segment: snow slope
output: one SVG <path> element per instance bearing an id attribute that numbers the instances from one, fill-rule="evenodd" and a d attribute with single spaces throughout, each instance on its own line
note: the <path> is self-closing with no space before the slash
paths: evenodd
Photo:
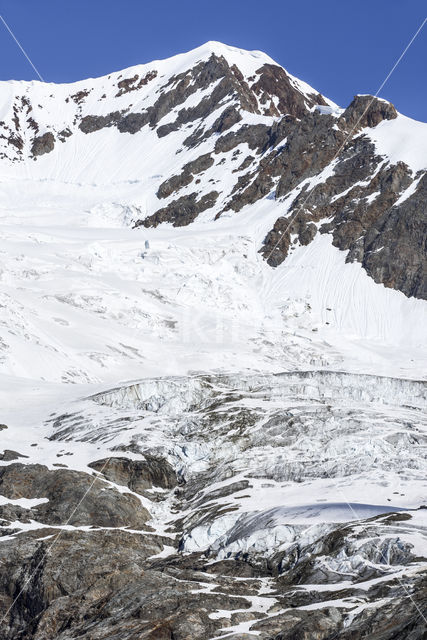
<path id="1" fill-rule="evenodd" d="M 345 265 L 345 254 L 332 247 L 328 236 L 319 236 L 311 245 L 297 249 L 284 265 L 273 271 L 256 252 L 261 220 L 264 225 L 277 214 L 276 204 L 268 201 L 233 217 L 194 223 L 191 228 L 132 229 L 113 226 L 114 221 L 132 211 L 115 190 L 116 204 L 108 204 L 106 189 L 68 186 L 61 195 L 59 185 L 38 184 L 31 191 L 33 198 L 37 192 L 37 204 L 17 204 L 15 184 L 2 188 L 0 275 L 2 305 L 2 371 L 11 375 L 51 381 L 98 382 L 166 373 L 184 373 L 189 370 L 262 368 L 275 371 L 324 362 L 342 368 L 344 356 L 360 369 L 394 375 L 421 375 L 424 364 L 422 348 L 425 322 L 425 303 L 374 283 L 357 263 Z M 151 245 L 143 259 L 145 240 Z"/>

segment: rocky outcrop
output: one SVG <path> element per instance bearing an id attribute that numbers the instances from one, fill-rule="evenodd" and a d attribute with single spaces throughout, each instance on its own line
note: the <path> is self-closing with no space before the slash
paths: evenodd
<path id="1" fill-rule="evenodd" d="M 199 90 L 205 90 L 212 84 L 216 82 L 215 88 L 194 107 L 180 109 L 174 121 L 157 128 L 157 136 L 163 137 L 185 125 L 210 115 L 226 98 L 235 100 L 237 96 L 241 108 L 254 113 L 258 112 L 257 100 L 240 73 L 230 67 L 224 57 L 213 54 L 207 62 L 201 62 L 193 68 L 177 76 L 172 76 L 159 93 L 159 96 L 152 106 L 139 113 L 130 112 L 120 118 L 115 112 L 105 116 L 89 115 L 82 119 L 79 128 L 87 134 L 105 127 L 116 125 L 120 132 L 135 133 L 148 124 L 152 127 L 156 127 L 163 117 L 185 102 L 192 94 Z M 239 118 L 238 112 L 233 109 L 222 115 L 214 127 L 220 131 L 230 127 L 232 122 L 237 122 Z M 129 78 L 120 90 L 132 88 L 137 78 Z"/>
<path id="2" fill-rule="evenodd" d="M 359 259 L 368 273 L 377 282 L 399 290 L 407 295 L 423 299 L 427 299 L 427 195 L 427 174 L 423 174 L 414 193 L 402 202 L 386 209 L 376 220 L 374 224 L 365 237 L 361 253 L 355 255 L 350 251 L 348 259 Z M 405 172 L 406 185 L 409 181 Z"/>
<path id="3" fill-rule="evenodd" d="M 79 124 L 79 128 L 83 133 L 88 134 L 98 131 L 106 127 L 110 127 L 118 122 L 120 118 L 120 112 L 116 111 L 105 116 L 100 116 L 88 115 L 82 118 Z"/>
<path id="4" fill-rule="evenodd" d="M 101 631 L 103 626 L 106 634 L 110 629 L 112 638 L 114 625 L 119 618 L 106 612 L 105 607 L 112 596 L 120 594 L 112 608 L 131 604 L 132 595 L 139 589 L 145 591 L 142 584 L 150 582 L 143 575 L 147 557 L 160 551 L 163 545 L 151 537 L 136 536 L 121 530 L 90 532 L 62 532 L 59 538 L 56 529 L 46 529 L 35 535 L 24 535 L 0 545 L 1 564 L 0 579 L 2 598 L 0 603 L 2 616 L 6 615 L 1 624 L 1 635 L 3 639 L 22 638 L 67 638 L 70 628 L 88 638 Z M 132 616 L 128 616 L 127 630 L 122 628 L 122 638 L 130 638 L 132 632 L 141 627 L 141 615 L 136 615 L 132 624 Z M 133 588 L 125 594 L 128 582 L 133 580 Z M 40 539 L 46 536 L 56 536 L 54 546 L 51 539 Z M 135 611 L 142 607 L 135 600 Z M 101 620 L 109 620 L 106 626 Z M 157 590 L 160 585 L 157 579 Z M 156 581 L 154 574 L 152 580 Z"/>
<path id="5" fill-rule="evenodd" d="M 384 120 L 389 120 L 397 118 L 397 112 L 393 104 L 370 95 L 356 95 L 353 100 L 344 112 L 341 117 L 346 123 L 349 128 L 356 131 L 365 127 L 374 127 Z"/>
<path id="6" fill-rule="evenodd" d="M 276 65 L 266 64 L 257 71 L 258 77 L 256 81 L 251 85 L 251 89 L 255 92 L 264 108 L 264 114 L 274 116 L 289 114 L 297 118 L 301 118 L 306 114 L 307 110 L 315 105 L 328 105 L 320 94 L 314 94 L 307 97 L 302 94 L 296 87 L 284 69 Z"/>
<path id="7" fill-rule="evenodd" d="M 425 179 L 415 178 L 419 181 L 416 191 L 396 207 L 394 205 L 414 180 L 411 170 L 403 163 L 389 165 L 376 153 L 373 143 L 365 136 L 348 137 L 348 127 L 376 126 L 381 119 L 391 119 L 396 117 L 393 105 L 364 96 L 355 100 L 339 119 L 338 127 L 331 116 L 311 114 L 302 119 L 288 135 L 284 149 L 268 156 L 260 163 L 261 170 L 244 190 L 239 188 L 227 206 L 235 210 L 262 197 L 273 188 L 275 175 L 279 177 L 275 191 L 276 198 L 284 198 L 308 178 L 318 176 L 333 160 L 334 164 L 331 176 L 319 180 L 310 188 L 302 188 L 292 201 L 286 216 L 279 218 L 265 239 L 261 251 L 271 266 L 279 266 L 288 254 L 292 238 L 303 245 L 312 240 L 317 233 L 313 223 L 328 219 L 320 228 L 320 232 L 333 234 L 333 245 L 348 252 L 347 262 L 358 261 L 375 281 L 399 290 L 409 296 L 426 298 L 426 272 L 425 249 L 427 230 L 423 194 Z"/>
<path id="8" fill-rule="evenodd" d="M 191 135 L 184 140 L 184 145 L 189 148 L 193 148 L 197 146 L 202 142 L 209 139 L 212 135 L 222 133 L 226 131 L 242 120 L 243 118 L 239 110 L 234 106 L 229 106 L 224 109 L 220 116 L 216 119 L 211 128 L 205 130 L 202 124 L 196 128 Z"/>
<path id="9" fill-rule="evenodd" d="M 34 138 L 31 149 L 32 156 L 37 157 L 53 151 L 55 144 L 55 138 L 52 132 L 48 132 L 40 136 Z"/>
<path id="10" fill-rule="evenodd" d="M 0 453 L 0 460 L 7 462 L 21 458 L 26 458 L 28 457 L 13 450 L 5 449 L 1 455 Z"/>
<path id="11" fill-rule="evenodd" d="M 277 220 L 273 228 L 266 237 L 261 251 L 271 266 L 276 266 L 282 263 L 288 254 L 292 236 L 296 234 L 296 240 L 305 245 L 305 232 L 307 226 L 326 218 L 330 218 L 342 211 L 343 203 L 339 196 L 342 192 L 351 209 L 356 202 L 355 198 L 365 192 L 366 187 L 353 186 L 369 178 L 381 162 L 381 158 L 376 156 L 373 144 L 365 138 L 359 138 L 347 144 L 334 168 L 333 174 L 324 181 L 318 182 L 310 189 L 302 189 L 296 196 L 290 205 L 288 215 Z M 342 132 L 334 130 L 334 132 L 325 147 L 319 145 L 318 150 L 310 146 L 310 139 L 305 141 L 307 148 L 302 147 L 294 167 L 289 156 L 291 151 L 283 151 L 288 166 L 292 166 L 293 174 L 280 177 L 276 191 L 276 197 L 285 196 L 303 179 L 319 173 L 329 164 L 340 145 L 344 145 L 345 138 Z M 323 122 L 326 130 L 323 135 L 327 137 L 333 121 L 330 119 Z M 332 222 L 329 228 L 325 224 L 322 228 L 324 232 L 336 228 L 336 222 Z M 296 134 L 297 149 L 301 138 Z M 312 225 L 311 240 L 316 235 Z M 307 166 L 306 155 L 309 156 Z M 312 153 L 316 153 L 315 159 Z"/>
<path id="12" fill-rule="evenodd" d="M 144 460 L 132 460 L 122 457 L 113 457 L 93 462 L 89 466 L 102 474 L 106 479 L 123 486 L 127 486 L 131 490 L 136 493 L 144 494 L 144 491 L 153 487 L 159 487 L 165 489 L 171 489 L 178 485 L 178 480 L 175 472 L 171 465 L 164 459 L 145 454 Z"/>
<path id="13" fill-rule="evenodd" d="M 197 199 L 198 195 L 196 192 L 190 194 L 173 201 L 167 206 L 159 210 L 154 214 L 142 220 L 136 221 L 134 226 L 155 227 L 164 222 L 170 222 L 175 226 L 185 226 L 193 222 L 200 213 L 214 206 L 219 194 L 217 191 L 212 191 Z"/>
<path id="14" fill-rule="evenodd" d="M 36 521 L 49 525 L 64 525 L 110 527 L 130 526 L 137 529 L 142 528 L 150 515 L 135 496 L 121 493 L 102 480 L 84 473 L 66 469 L 50 470 L 41 465 L 15 463 L 0 468 L 0 494 L 12 500 L 20 498 L 33 499 L 47 499 L 47 501 L 31 509 L 31 514 Z"/>
<path id="15" fill-rule="evenodd" d="M 273 144 L 272 135 L 272 128 L 266 125 L 260 124 L 258 125 L 244 125 L 235 132 L 231 132 L 220 137 L 215 144 L 215 153 L 226 153 L 234 149 L 239 145 L 246 143 L 250 149 L 255 150 L 260 154 L 268 149 Z M 282 135 L 276 138 L 277 143 L 285 136 L 285 132 L 282 128 Z"/>
<path id="16" fill-rule="evenodd" d="M 79 105 L 80 104 L 85 101 L 86 97 L 88 97 L 91 91 L 91 89 L 83 89 L 68 97 L 64 100 L 67 102 L 71 99 L 74 103 Z"/>
<path id="17" fill-rule="evenodd" d="M 188 163 L 183 167 L 181 174 L 173 176 L 161 184 L 157 192 L 157 197 L 160 199 L 168 197 L 168 196 L 186 186 L 192 182 L 194 176 L 205 171 L 214 164 L 214 160 L 210 154 L 204 154 L 195 160 Z"/>
<path id="18" fill-rule="evenodd" d="M 250 609 L 250 602 L 239 594 L 224 593 L 225 589 L 232 590 L 233 580 L 223 580 L 219 590 L 213 577 L 201 572 L 196 562 L 169 567 L 163 562 L 149 559 L 162 550 L 161 538 L 133 534 L 125 531 L 63 532 L 53 546 L 39 536 L 56 534 L 55 529 L 41 531 L 38 536 L 25 535 L 2 544 L 0 551 L 1 564 L 0 569 L 1 613 L 7 615 L 1 622 L 1 633 L 4 640 L 53 638 L 65 640 L 77 634 L 81 639 L 107 638 L 125 640 L 172 640 L 176 638 L 202 640 L 214 636 L 223 624 L 223 620 L 215 618 L 214 613 L 226 606 L 230 611 L 241 610 L 240 619 L 245 619 L 245 611 Z M 234 616 L 228 624 L 237 622 L 238 617 Z M 246 619 L 257 619 L 250 612 Z"/>
<path id="19" fill-rule="evenodd" d="M 129 92 L 136 91 L 149 83 L 149 82 L 157 77 L 157 71 L 153 70 L 141 77 L 137 74 L 129 78 L 125 78 L 121 80 L 117 83 L 117 87 L 119 90 L 116 95 L 117 98 Z"/>
<path id="20" fill-rule="evenodd" d="M 191 172 L 187 172 L 183 170 L 181 174 L 173 176 L 169 178 L 160 185 L 156 195 L 159 199 L 163 199 L 168 197 L 186 186 L 192 182 L 194 177 Z"/>
<path id="21" fill-rule="evenodd" d="M 357 154 L 352 160 L 343 162 L 336 167 L 335 176 L 316 188 L 312 193 L 303 192 L 294 202 L 287 217 L 279 218 L 266 238 L 262 252 L 272 266 L 280 264 L 287 257 L 292 235 L 296 234 L 300 244 L 306 244 L 305 228 L 311 227 L 311 239 L 317 231 L 312 223 L 328 217 L 333 220 L 320 226 L 320 233 L 332 233 L 334 245 L 343 250 L 348 250 L 347 262 L 359 261 L 375 281 L 399 290 L 408 295 L 426 299 L 426 272 L 425 249 L 426 236 L 425 207 L 422 193 L 425 186 L 425 178 L 419 182 L 418 189 L 398 206 L 393 205 L 412 182 L 411 174 L 405 165 L 399 164 L 380 171 L 367 187 L 346 187 L 350 190 L 341 198 L 335 194 L 337 188 L 344 190 L 350 175 L 352 182 L 368 177 L 378 160 L 368 154 L 365 165 Z M 358 165 L 358 171 L 349 174 L 347 167 L 349 161 Z M 341 182 L 340 175 L 346 178 Z"/>
<path id="22" fill-rule="evenodd" d="M 65 142 L 68 137 L 72 136 L 72 131 L 68 128 L 65 129 L 61 130 L 58 134 L 58 138 L 61 142 Z"/>

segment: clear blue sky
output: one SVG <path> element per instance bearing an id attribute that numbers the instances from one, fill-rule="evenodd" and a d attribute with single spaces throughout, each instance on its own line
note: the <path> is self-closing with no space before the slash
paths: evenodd
<path id="1" fill-rule="evenodd" d="M 65 82 L 101 75 L 136 64 L 173 55 L 193 48 L 209 40 L 217 40 L 242 48 L 263 50 L 291 72 L 343 106 L 347 105 L 355 93 L 374 93 L 427 13 L 426 0 L 285 0 L 0 0 L 0 10 L 46 81 Z M 380 95 L 393 102 L 400 112 L 427 122 L 427 24 Z M 0 23 L 0 79 L 33 79 L 35 74 L 4 27 Z"/>

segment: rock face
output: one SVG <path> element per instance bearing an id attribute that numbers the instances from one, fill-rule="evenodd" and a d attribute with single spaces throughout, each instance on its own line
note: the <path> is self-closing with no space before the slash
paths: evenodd
<path id="1" fill-rule="evenodd" d="M 379 167 L 380 159 L 366 153 L 366 141 L 358 141 L 349 157 L 336 165 L 335 175 L 311 191 L 305 191 L 295 199 L 290 208 L 290 218 L 279 219 L 267 236 L 262 251 L 267 260 L 274 266 L 280 264 L 286 257 L 291 241 L 291 234 L 297 234 L 300 244 L 307 244 L 305 230 L 311 225 L 313 235 L 309 240 L 316 234 L 316 228 L 312 225 L 328 217 L 331 221 L 320 225 L 319 232 L 332 234 L 334 245 L 343 250 L 348 250 L 346 261 L 359 261 L 375 281 L 402 291 L 408 296 L 425 298 L 426 274 L 425 247 L 426 232 L 424 203 L 420 200 L 425 178 L 421 179 L 413 195 L 396 206 L 400 194 L 412 184 L 413 180 L 407 166 L 402 163 L 378 171 L 373 179 L 369 180 L 370 172 L 374 166 Z M 337 189 L 349 184 L 348 175 L 353 175 L 345 195 L 341 197 Z M 370 183 L 363 189 L 354 182 L 356 176 Z M 357 167 L 352 174 L 348 173 L 350 167 Z"/>
<path id="2" fill-rule="evenodd" d="M 91 463 L 89 466 L 98 471 L 108 479 L 119 485 L 126 486 L 134 492 L 144 495 L 144 490 L 154 487 L 160 487 L 164 489 L 173 489 L 178 483 L 175 471 L 166 460 L 147 455 L 143 461 L 136 460 L 136 461 L 120 457 L 113 457 Z"/>
<path id="3" fill-rule="evenodd" d="M 395 108 L 392 104 L 369 95 L 357 95 L 342 115 L 348 127 L 357 130 L 367 127 L 374 127 L 384 120 L 389 120 L 397 118 L 397 112 Z"/>
<path id="4" fill-rule="evenodd" d="M 143 220 L 136 220 L 135 227 L 143 226 L 146 227 L 156 227 L 163 222 L 172 222 L 174 226 L 185 226 L 193 222 L 200 213 L 213 207 L 219 195 L 217 191 L 212 191 L 198 199 L 198 194 L 195 192 L 172 201 L 169 205 L 159 210 L 154 214 Z"/>
<path id="5" fill-rule="evenodd" d="M 113 527 L 128 526 L 135 528 L 142 528 L 149 517 L 149 513 L 133 495 L 119 492 L 101 480 L 76 471 L 63 469 L 49 470 L 41 465 L 36 465 L 15 463 L 0 468 L 0 490 L 2 495 L 11 500 L 20 498 L 33 499 L 47 499 L 47 502 L 33 508 L 30 515 L 38 521 L 48 525 L 57 525 Z"/>
<path id="6" fill-rule="evenodd" d="M 50 131 L 41 136 L 34 138 L 31 149 L 32 155 L 36 157 L 51 152 L 54 148 L 55 144 L 55 140 L 54 136 Z"/>
<path id="7" fill-rule="evenodd" d="M 207 170 L 214 164 L 214 160 L 210 154 L 205 154 L 184 166 L 182 172 L 179 176 L 173 176 L 160 185 L 157 195 L 158 199 L 166 198 L 176 191 L 186 186 L 192 181 L 194 176 Z"/>
<path id="8" fill-rule="evenodd" d="M 316 133 L 307 133 L 302 122 L 283 150 L 273 158 L 250 186 L 232 201 L 246 204 L 247 200 L 262 197 L 262 191 L 258 185 L 272 186 L 271 175 L 278 172 L 280 176 L 276 190 L 276 197 L 285 198 L 297 190 L 290 203 L 286 217 L 279 218 L 265 238 L 261 253 L 273 267 L 285 261 L 291 242 L 307 245 L 316 235 L 317 230 L 313 223 L 325 222 L 318 226 L 320 233 L 332 233 L 334 246 L 348 251 L 347 262 L 359 261 L 374 281 L 399 290 L 407 295 L 425 299 L 426 283 L 426 263 L 427 215 L 422 195 L 426 172 L 416 176 L 404 162 L 390 165 L 375 153 L 375 148 L 366 134 L 346 139 L 348 121 L 353 127 L 364 112 L 359 109 L 356 117 L 349 106 L 351 117 L 346 116 L 348 109 L 337 121 L 334 130 L 323 115 L 323 122 L 308 128 Z M 371 115 L 369 109 L 363 116 L 367 122 L 393 118 L 394 109 L 383 111 L 375 109 Z M 304 181 L 325 171 L 333 160 L 333 174 L 320 182 L 316 180 L 314 186 L 298 188 Z M 416 187 L 406 199 L 401 196 L 412 186 Z"/>

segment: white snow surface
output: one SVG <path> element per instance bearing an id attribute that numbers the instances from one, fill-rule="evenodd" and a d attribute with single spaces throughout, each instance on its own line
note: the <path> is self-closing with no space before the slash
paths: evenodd
<path id="1" fill-rule="evenodd" d="M 381 155 L 384 155 L 394 164 L 400 161 L 405 162 L 415 173 L 420 170 L 427 169 L 427 123 L 416 121 L 399 113 L 397 118 L 393 120 L 384 120 L 373 129 L 370 129 L 368 134 L 375 144 L 377 152 Z"/>
<path id="2" fill-rule="evenodd" d="M 322 365 L 390 375 L 417 377 L 425 372 L 424 329 L 426 322 L 426 303 L 374 283 L 358 263 L 345 264 L 345 253 L 333 248 L 329 236 L 319 235 L 310 246 L 297 248 L 284 264 L 273 271 L 257 253 L 260 241 L 278 213 L 278 203 L 266 200 L 238 214 L 215 221 L 198 220 L 189 227 L 177 228 L 166 225 L 153 229 L 111 228 L 110 207 L 96 208 L 96 227 L 91 219 L 97 197 L 105 202 L 109 194 L 105 188 L 24 182 L 3 183 L 0 214 L 0 279 L 1 327 L 0 360 L 2 372 L 11 376 L 52 382 L 115 383 L 120 380 L 158 375 L 182 374 L 192 370 L 288 370 L 293 368 Z M 124 187 L 114 189 L 115 200 L 127 215 L 129 200 Z M 151 244 L 145 259 L 141 257 L 146 239 Z M 107 210 L 105 226 L 100 225 Z"/>

